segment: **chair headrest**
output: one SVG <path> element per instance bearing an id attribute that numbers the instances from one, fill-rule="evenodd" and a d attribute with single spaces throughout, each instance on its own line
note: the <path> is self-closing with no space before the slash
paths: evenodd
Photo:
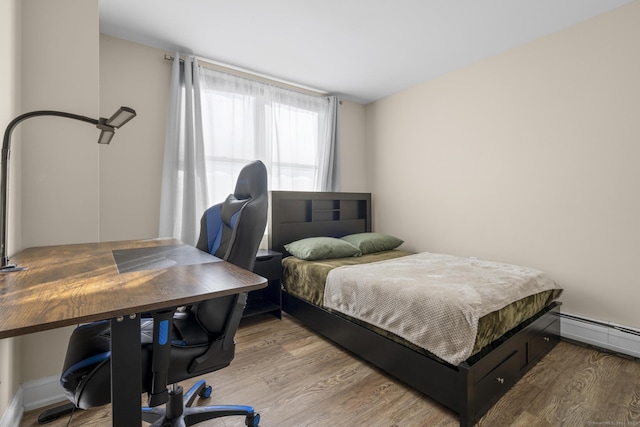
<path id="1" fill-rule="evenodd" d="M 265 165 L 261 161 L 257 160 L 244 166 L 238 177 L 234 193 L 235 198 L 240 200 L 253 198 L 267 193 L 267 173 Z"/>

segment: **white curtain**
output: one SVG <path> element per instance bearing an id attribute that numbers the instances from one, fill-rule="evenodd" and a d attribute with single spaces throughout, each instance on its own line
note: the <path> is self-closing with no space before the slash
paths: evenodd
<path id="1" fill-rule="evenodd" d="M 159 237 L 175 237 L 186 243 L 195 245 L 199 231 L 199 219 L 208 206 L 208 187 L 202 130 L 202 115 L 199 78 L 196 59 L 188 56 L 184 61 L 180 61 L 180 56 L 176 54 L 173 62 L 170 89 L 170 101 L 166 135 L 161 196 Z"/>
<path id="2" fill-rule="evenodd" d="M 234 189 L 236 179 L 242 167 L 251 161 L 259 159 L 268 167 L 270 190 L 339 191 L 339 160 L 337 155 L 338 127 L 337 121 L 339 100 L 335 97 L 321 97 L 304 94 L 199 66 L 193 58 L 188 58 L 182 63 L 175 58 L 172 73 L 170 108 L 164 164 L 160 219 L 160 236 L 177 238 L 189 244 L 195 244 L 199 230 L 199 219 L 206 208 L 225 199 Z"/>
<path id="3" fill-rule="evenodd" d="M 320 139 L 328 142 L 320 146 L 321 153 L 319 157 L 320 161 L 319 171 L 320 177 L 320 191 L 340 191 L 340 161 L 338 151 L 339 108 L 340 102 L 338 97 L 333 96 L 328 98 L 329 104 L 327 114 L 327 119 L 323 121 L 323 132 Z"/>

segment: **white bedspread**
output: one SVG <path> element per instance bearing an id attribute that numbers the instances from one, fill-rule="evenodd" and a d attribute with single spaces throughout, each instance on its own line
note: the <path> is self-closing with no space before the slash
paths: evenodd
<path id="1" fill-rule="evenodd" d="M 472 352 L 477 334 L 478 320 L 483 316 L 506 306 L 515 301 L 540 292 L 561 288 L 543 272 L 535 269 L 468 258 L 428 253 L 421 253 L 400 258 L 362 265 L 346 266 L 332 270 L 327 277 L 324 295 L 324 306 L 374 325 L 393 333 L 429 351 L 449 363 L 457 365 L 468 358 Z"/>

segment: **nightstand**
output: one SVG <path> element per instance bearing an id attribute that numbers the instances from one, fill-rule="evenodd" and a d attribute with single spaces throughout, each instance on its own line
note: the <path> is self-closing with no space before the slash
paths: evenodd
<path id="1" fill-rule="evenodd" d="M 282 268 L 281 264 L 282 254 L 275 251 L 263 249 L 259 249 L 256 255 L 256 260 L 253 272 L 267 279 L 268 283 L 267 287 L 259 290 L 249 292 L 246 306 L 244 311 L 243 318 L 265 313 L 270 313 L 281 319 L 282 317 L 282 310 L 280 282 Z"/>

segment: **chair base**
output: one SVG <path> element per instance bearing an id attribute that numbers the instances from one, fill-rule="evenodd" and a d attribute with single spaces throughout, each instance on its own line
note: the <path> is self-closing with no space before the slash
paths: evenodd
<path id="1" fill-rule="evenodd" d="M 38 424 L 45 424 L 55 420 L 63 416 L 67 415 L 71 413 L 77 409 L 73 403 L 69 402 L 60 406 L 49 409 L 42 412 L 38 417 Z"/>
<path id="2" fill-rule="evenodd" d="M 205 380 L 200 380 L 184 394 L 181 386 L 175 386 L 174 390 L 169 391 L 169 400 L 164 407 L 142 408 L 142 419 L 152 425 L 149 427 L 180 426 L 190 426 L 206 420 L 227 416 L 245 416 L 245 424 L 250 427 L 259 427 L 260 415 L 250 406 L 228 405 L 206 406 L 191 407 L 197 396 L 208 398 L 211 393 L 211 387 L 206 385 Z M 77 408 L 72 402 L 67 404 L 47 410 L 41 413 L 38 419 L 38 424 L 44 424 L 71 413 Z"/>
<path id="3" fill-rule="evenodd" d="M 161 427 L 168 426 L 177 427 L 190 426 L 211 419 L 228 416 L 245 416 L 245 424 L 250 427 L 258 427 L 260 419 L 260 415 L 254 412 L 254 408 L 250 406 L 230 405 L 201 406 L 191 407 L 197 396 L 206 398 L 210 396 L 211 392 L 211 387 L 206 385 L 206 381 L 200 380 L 189 389 L 185 394 L 181 386 L 174 386 L 173 390 L 169 391 L 169 400 L 164 407 L 158 407 L 152 408 L 142 407 L 142 417 L 144 421 L 151 423 L 151 427 Z"/>

